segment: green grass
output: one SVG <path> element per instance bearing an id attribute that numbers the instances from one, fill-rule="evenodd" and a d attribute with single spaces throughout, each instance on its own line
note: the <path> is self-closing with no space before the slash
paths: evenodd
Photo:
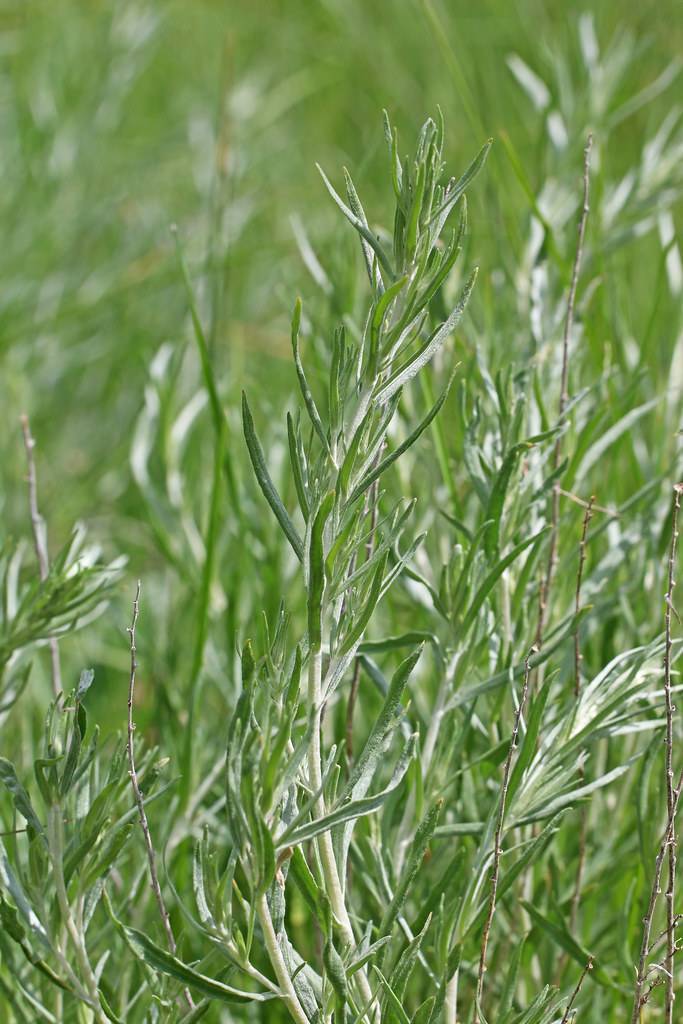
<path id="1" fill-rule="evenodd" d="M 0 18 L 2 187 L 2 465 L 0 747 L 0 1017 L 9 1021 L 304 1021 L 430 1021 L 476 1021 L 475 993 L 488 1024 L 560 1022 L 590 954 L 596 961 L 573 1004 L 579 1024 L 630 1020 L 645 912 L 666 817 L 664 627 L 674 483 L 683 476 L 680 226 L 683 139 L 676 99 L 682 20 L 675 4 L 598 5 L 593 19 L 539 3 L 466 5 L 411 1 L 395 4 L 326 1 L 227 10 L 215 3 L 5 4 Z M 419 181 L 436 156 L 421 152 L 396 196 L 380 115 L 384 107 L 398 130 L 398 155 L 414 154 L 421 124 L 442 110 L 446 126 L 441 183 L 463 172 L 490 137 L 494 144 L 468 190 L 461 252 L 392 362 L 389 352 L 430 281 L 464 203 L 436 242 Z M 177 950 L 174 960 L 154 896 L 125 755 L 132 601 L 142 580 L 135 693 L 136 765 Z M 582 150 L 592 131 L 589 217 L 570 342 L 569 405 L 558 421 L 563 334 L 582 191 Z M 20 413 L 29 413 L 52 569 L 41 584 L 33 548 Z M 373 266 L 315 168 L 316 161 L 347 205 L 347 166 L 381 254 Z M 540 651 L 531 654 L 553 529 L 552 488 L 560 483 L 557 555 Z M 666 1021 L 664 973 L 655 968 L 645 983 L 659 981 L 637 1020 Z M 49 637 L 58 636 L 65 700 L 52 710 Z M 502 841 L 495 909 L 480 977 L 497 831 Z M 439 336 L 475 265 L 480 272 L 461 320 Z M 577 616 L 576 590 L 585 502 L 594 495 Z M 414 378 L 391 376 L 432 337 L 436 342 Z M 677 715 L 672 752 L 676 777 L 683 763 Z M 666 926 L 663 896 L 654 915 L 653 936 Z M 385 309 L 381 291 L 408 275 Z M 583 659 L 576 697 L 576 631 Z M 666 942 L 646 962 L 662 964 Z"/>

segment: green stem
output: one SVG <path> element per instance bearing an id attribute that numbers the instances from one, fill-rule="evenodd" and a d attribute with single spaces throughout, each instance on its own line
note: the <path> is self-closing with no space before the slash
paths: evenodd
<path id="1" fill-rule="evenodd" d="M 457 1008 L 458 986 L 458 970 L 447 983 L 444 1010 L 444 1018 L 445 1024 L 457 1024 Z"/>
<path id="2" fill-rule="evenodd" d="M 48 811 L 48 831 L 49 849 L 58 903 L 66 929 L 72 942 L 88 995 L 88 1003 L 91 1007 L 98 1024 L 107 1024 L 107 1019 L 102 1010 L 99 998 L 98 987 L 83 941 L 74 921 L 66 890 L 62 868 L 63 843 L 62 838 L 62 814 L 60 806 L 52 804 Z"/>
<path id="3" fill-rule="evenodd" d="M 309 1024 L 309 1020 L 303 1009 L 295 990 L 279 945 L 268 906 L 265 894 L 261 894 L 257 901 L 256 910 L 261 926 L 268 955 L 279 984 L 283 1000 L 287 1005 L 293 1019 L 299 1024 Z"/>
<path id="4" fill-rule="evenodd" d="M 309 779 L 312 789 L 319 792 L 315 807 L 316 817 L 323 817 L 326 813 L 325 799 L 322 789 L 321 750 L 321 700 L 322 655 L 319 649 L 311 652 L 309 667 L 309 699 L 316 712 L 308 760 L 309 770 Z M 350 944 L 355 944 L 355 938 L 345 903 L 336 863 L 330 831 L 326 831 L 319 837 L 319 850 L 332 911 L 340 927 L 345 941 Z"/>
<path id="5" fill-rule="evenodd" d="M 316 646 L 310 653 L 308 677 L 308 688 L 309 702 L 315 710 L 312 738 L 308 753 L 309 783 L 314 792 L 320 792 L 315 807 L 316 817 L 323 817 L 326 813 L 325 799 L 322 789 L 321 750 L 322 674 L 322 655 L 320 647 Z M 318 836 L 318 848 L 328 897 L 333 914 L 338 924 L 344 942 L 352 946 L 356 946 L 356 940 L 345 902 L 333 847 L 331 832 L 327 831 Z M 374 998 L 364 967 L 357 972 L 358 985 L 364 1002 L 367 1006 L 370 1020 L 376 1020 L 375 1010 L 371 1009 Z"/>

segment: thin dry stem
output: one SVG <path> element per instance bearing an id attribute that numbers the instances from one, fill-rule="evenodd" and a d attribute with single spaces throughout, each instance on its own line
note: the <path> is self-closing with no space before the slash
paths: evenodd
<path id="1" fill-rule="evenodd" d="M 672 647 L 671 620 L 675 582 L 676 555 L 678 535 L 678 520 L 683 484 L 677 484 L 674 488 L 674 498 L 672 518 L 672 530 L 668 569 L 668 583 L 666 596 L 665 617 L 664 688 L 665 694 L 666 716 L 665 763 L 667 795 L 667 807 L 669 823 L 668 852 L 668 883 L 665 895 L 667 927 L 667 950 L 665 964 L 667 973 L 665 1003 L 665 1024 L 673 1024 L 673 1006 L 675 997 L 674 970 L 673 958 L 676 946 L 675 936 L 676 918 L 674 906 L 675 900 L 676 862 L 675 799 L 673 769 L 674 725 L 674 711 L 671 688 L 671 653 Z"/>
<path id="2" fill-rule="evenodd" d="M 570 1014 L 576 999 L 579 994 L 584 981 L 589 971 L 593 969 L 594 957 L 590 956 L 580 976 L 576 986 L 571 996 L 562 1018 L 561 1024 L 568 1024 Z"/>
<path id="3" fill-rule="evenodd" d="M 577 575 L 575 597 L 575 614 L 577 618 L 581 608 L 581 591 L 586 554 L 588 529 L 592 516 L 595 499 L 592 495 L 584 511 L 581 536 L 579 547 L 579 561 Z M 580 647 L 580 629 L 578 621 L 574 633 L 574 689 L 575 697 L 579 697 L 581 689 L 581 667 L 582 657 Z"/>
<path id="4" fill-rule="evenodd" d="M 130 777 L 145 843 L 151 885 L 166 934 L 169 951 L 175 956 L 176 945 L 168 911 L 163 898 L 156 867 L 156 857 L 143 799 L 136 770 L 134 752 L 134 736 L 135 728 L 133 715 L 135 682 L 137 669 L 136 630 L 139 614 L 139 607 L 141 588 L 141 583 L 138 579 L 133 606 L 132 624 L 127 628 L 130 640 L 130 671 L 128 697 L 127 750 Z M 194 1005 L 190 992 L 186 987 L 183 991 L 188 1006 L 192 1009 Z"/>
<path id="5" fill-rule="evenodd" d="M 674 708 L 671 698 L 671 614 L 673 610 L 673 592 L 675 585 L 675 565 L 678 534 L 678 520 L 683 484 L 678 483 L 674 488 L 674 501 L 672 517 L 672 536 L 668 567 L 668 583 L 665 601 L 665 629 L 664 682 L 666 706 L 666 728 L 665 751 L 667 802 L 667 820 L 655 861 L 655 867 L 647 910 L 643 920 L 643 933 L 637 970 L 631 1024 L 638 1024 L 641 1009 L 650 996 L 650 989 L 643 991 L 648 972 L 647 957 L 659 940 L 651 941 L 652 926 L 658 898 L 661 892 L 661 880 L 664 860 L 668 855 L 669 875 L 666 895 L 666 942 L 667 948 L 665 962 L 666 986 L 665 1019 L 668 1024 L 673 1021 L 674 983 L 673 960 L 676 951 L 675 932 L 677 920 L 674 910 L 676 853 L 675 820 L 683 783 L 683 768 L 679 774 L 677 784 L 673 785 L 673 720 Z"/>
<path id="6" fill-rule="evenodd" d="M 652 925 L 658 897 L 661 893 L 661 877 L 664 860 L 668 847 L 672 820 L 676 813 L 683 784 L 683 769 L 679 776 L 677 784 L 674 790 L 674 799 L 673 814 L 667 815 L 667 821 L 656 857 L 652 883 L 647 910 L 643 918 L 643 933 L 636 976 L 631 1024 L 639 1024 L 640 1011 L 650 993 L 642 993 L 648 972 L 646 965 L 648 954 L 655 943 L 651 942 Z M 668 936 L 668 927 L 666 931 Z"/>
<path id="7" fill-rule="evenodd" d="M 27 476 L 29 499 L 29 506 L 35 550 L 39 566 L 40 578 L 43 582 L 49 574 L 49 557 L 47 545 L 47 536 L 45 522 L 39 510 L 37 492 L 37 479 L 34 454 L 35 441 L 31 433 L 29 418 L 24 414 L 21 419 L 27 463 Z M 51 676 L 54 695 L 58 697 L 62 692 L 62 681 L 58 642 L 56 637 L 51 637 L 48 642 L 51 662 Z"/>
<path id="8" fill-rule="evenodd" d="M 652 953 L 666 936 L 668 932 L 668 928 L 664 928 L 656 938 L 652 942 L 648 950 L 648 956 Z M 678 913 L 675 918 L 675 926 L 677 927 L 683 918 L 683 914 Z"/>
<path id="9" fill-rule="evenodd" d="M 569 400 L 568 384 L 569 380 L 569 346 L 573 324 L 577 289 L 582 258 L 589 207 L 590 171 L 590 159 L 593 137 L 589 133 L 584 150 L 583 177 L 583 203 L 578 226 L 578 236 L 568 298 L 563 337 L 561 383 L 558 413 L 561 420 Z M 547 618 L 549 597 L 558 557 L 557 549 L 561 490 L 558 479 L 553 487 L 551 507 L 551 528 L 547 568 L 540 588 L 538 622 L 536 638 L 536 646 L 542 646 Z M 563 436 L 561 432 L 556 439 L 553 457 L 553 469 L 558 470 L 562 458 Z"/>
<path id="10" fill-rule="evenodd" d="M 487 915 L 483 931 L 478 971 L 475 1006 L 475 1024 L 481 1020 L 480 1012 L 488 944 L 495 910 L 502 849 L 502 841 L 507 797 L 514 753 L 517 746 L 520 722 L 526 703 L 529 688 L 530 666 L 530 658 L 538 650 L 535 644 L 529 651 L 525 659 L 525 671 L 521 697 L 515 713 L 511 742 L 505 761 L 498 813 L 494 838 L 493 867 L 491 879 L 491 888 Z"/>
<path id="11" fill-rule="evenodd" d="M 586 553 L 588 529 L 593 512 L 595 497 L 591 496 L 585 508 L 579 547 L 579 562 L 578 566 L 575 596 L 575 613 L 577 621 L 574 633 L 574 689 L 575 699 L 579 698 L 581 690 L 581 667 L 582 657 L 580 647 L 580 628 L 578 617 L 581 607 L 581 590 Z M 587 809 L 583 806 L 580 813 L 579 838 L 579 852 L 575 886 L 572 902 L 570 919 L 572 932 L 575 929 L 578 913 L 585 869 L 586 849 Z M 579 767 L 579 777 L 582 783 L 585 776 L 585 770 L 582 763 Z"/>

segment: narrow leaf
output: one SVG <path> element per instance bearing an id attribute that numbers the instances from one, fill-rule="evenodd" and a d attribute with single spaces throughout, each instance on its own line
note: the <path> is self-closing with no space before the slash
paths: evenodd
<path id="1" fill-rule="evenodd" d="M 253 420 L 244 391 L 242 397 L 242 409 L 244 434 L 252 465 L 259 485 L 266 499 L 299 560 L 303 561 L 303 543 L 290 518 L 268 472 L 262 448 L 255 431 Z"/>
<path id="2" fill-rule="evenodd" d="M 380 404 L 384 403 L 400 390 L 419 373 L 421 369 L 429 363 L 458 325 L 466 308 L 474 286 L 479 268 L 475 268 L 466 283 L 456 306 L 446 321 L 438 327 L 424 346 L 402 366 L 397 369 L 375 395 L 375 401 Z"/>
<path id="3" fill-rule="evenodd" d="M 380 264 L 393 281 L 394 274 L 390 261 L 379 240 L 372 232 L 353 212 L 343 201 L 336 191 L 320 166 L 316 165 L 326 187 L 331 197 L 347 219 L 361 236 L 371 247 L 375 253 Z"/>
<path id="4" fill-rule="evenodd" d="M 27 822 L 28 826 L 39 835 L 44 835 L 44 828 L 33 807 L 28 793 L 18 778 L 13 764 L 4 757 L 0 757 L 0 780 L 12 797 L 16 809 Z"/>
<path id="5" fill-rule="evenodd" d="M 308 383 L 300 356 L 299 349 L 299 335 L 302 307 L 301 299 L 297 297 L 291 325 L 291 342 L 296 371 L 300 388 L 310 420 L 325 449 L 328 450 L 328 442 L 317 407 Z"/>
<path id="6" fill-rule="evenodd" d="M 457 369 L 457 365 L 453 370 L 441 395 L 428 413 L 411 434 L 397 448 L 382 459 L 373 470 L 367 473 L 355 488 L 349 498 L 349 504 L 351 504 L 364 494 L 373 483 L 382 476 L 387 469 L 403 454 L 410 449 L 439 413 L 447 398 Z"/>

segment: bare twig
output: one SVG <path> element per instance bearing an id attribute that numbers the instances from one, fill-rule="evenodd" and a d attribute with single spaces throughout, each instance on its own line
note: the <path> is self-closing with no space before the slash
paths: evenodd
<path id="1" fill-rule="evenodd" d="M 171 954 L 176 955 L 176 945 L 168 911 L 163 898 L 156 868 L 156 857 L 143 799 L 135 766 L 134 749 L 134 736 L 135 728 L 133 715 L 134 695 L 137 667 L 136 636 L 141 588 L 141 582 L 138 580 L 133 606 L 132 624 L 127 628 L 130 640 L 130 671 L 128 697 L 127 750 L 130 777 L 145 843 L 151 884 L 167 938 L 168 947 Z M 193 1008 L 194 1004 L 189 990 L 184 988 L 184 995 L 189 1007 Z"/>
<path id="2" fill-rule="evenodd" d="M 45 522 L 39 511 L 37 492 L 37 479 L 34 454 L 35 441 L 31 433 L 29 418 L 25 414 L 21 416 L 21 422 L 27 461 L 27 477 L 29 497 L 29 505 L 35 550 L 39 566 L 40 580 L 44 581 L 49 573 L 49 560 Z M 53 691 L 56 698 L 62 691 L 62 681 L 58 642 L 56 637 L 52 637 L 48 640 L 51 662 L 51 674 Z"/>
<path id="3" fill-rule="evenodd" d="M 590 160 L 593 139 L 592 134 L 588 134 L 584 151 L 583 178 L 583 203 L 578 228 L 578 236 L 567 307 L 567 312 L 563 337 L 563 352 L 560 401 L 559 413 L 563 414 L 569 399 L 568 388 L 569 354 L 569 343 L 573 324 L 576 294 L 583 252 L 586 224 L 589 211 Z M 561 453 L 555 453 L 555 467 L 559 466 Z"/>
<path id="4" fill-rule="evenodd" d="M 571 996 L 560 1024 L 568 1024 L 571 1011 L 580 991 L 586 976 L 593 968 L 594 957 L 590 956 L 581 974 L 574 990 Z"/>
<path id="5" fill-rule="evenodd" d="M 666 728 L 665 751 L 667 798 L 667 821 L 657 853 L 648 906 L 643 921 L 643 933 L 637 970 L 631 1024 L 638 1024 L 641 1009 L 649 997 L 650 989 L 643 991 L 648 972 L 646 964 L 649 953 L 659 940 L 651 941 L 652 925 L 658 897 L 661 892 L 661 877 L 665 856 L 668 855 L 669 875 L 666 895 L 666 933 L 667 949 L 665 961 L 666 987 L 666 1022 L 670 1024 L 673 1020 L 674 981 L 673 974 L 673 957 L 676 951 L 675 932 L 677 921 L 674 911 L 676 854 L 675 849 L 675 820 L 683 783 L 683 768 L 679 774 L 677 784 L 673 785 L 673 718 L 674 708 L 671 698 L 671 615 L 673 608 L 673 598 L 676 551 L 678 536 L 678 520 L 683 484 L 678 483 L 674 488 L 674 504 L 672 518 L 672 536 L 668 567 L 668 584 L 666 592 L 664 674 L 666 705 Z"/>
<path id="6" fill-rule="evenodd" d="M 672 518 L 672 532 L 668 568 L 668 582 L 666 598 L 665 617 L 664 689 L 665 693 L 666 716 L 665 763 L 667 795 L 667 807 L 669 822 L 668 851 L 668 883 L 665 895 L 667 928 L 667 951 L 665 963 L 667 970 L 665 1005 L 665 1024 L 673 1024 L 674 982 L 674 969 L 673 960 L 675 949 L 675 911 L 676 841 L 674 805 L 675 801 L 673 767 L 674 721 L 674 708 L 671 690 L 671 651 L 672 647 L 671 620 L 675 582 L 676 555 L 678 535 L 678 518 L 683 490 L 683 484 L 677 484 L 674 488 L 674 498 Z"/>
<path id="7" fill-rule="evenodd" d="M 577 289 L 583 252 L 586 226 L 589 210 L 590 158 L 593 138 L 590 133 L 587 138 L 584 153 L 583 176 L 583 203 L 578 226 L 578 237 L 569 291 L 563 337 L 561 384 L 558 414 L 561 420 L 569 399 L 568 387 L 569 375 L 569 346 L 573 324 Z M 557 551 L 561 487 L 558 479 L 553 486 L 551 509 L 551 528 L 548 561 L 544 579 L 541 581 L 536 645 L 541 648 L 545 629 L 550 591 L 557 562 Z M 561 432 L 556 439 L 553 458 L 553 467 L 556 471 L 561 464 L 563 436 Z"/>
<path id="8" fill-rule="evenodd" d="M 592 517 L 595 498 L 591 496 L 584 513 L 581 536 L 579 547 L 579 562 L 578 566 L 575 596 L 575 615 L 577 619 L 574 635 L 574 692 L 576 700 L 580 696 L 581 688 L 581 665 L 582 657 L 580 647 L 580 626 L 578 619 L 581 606 L 581 590 L 586 553 L 588 527 Z M 570 919 L 572 932 L 575 928 L 581 895 L 585 865 L 586 845 L 587 811 L 583 806 L 580 813 L 578 861 L 574 894 L 573 894 Z M 585 776 L 584 766 L 580 763 L 579 770 L 579 776 L 582 783 Z"/>
<path id="9" fill-rule="evenodd" d="M 659 974 L 649 985 L 642 998 L 641 1002 L 641 1006 L 645 1006 L 648 1003 L 652 993 L 655 989 L 664 985 L 665 983 L 665 977 Z"/>
<path id="10" fill-rule="evenodd" d="M 656 943 L 651 942 L 652 925 L 658 897 L 661 893 L 661 877 L 664 860 L 668 848 L 672 819 L 676 813 L 683 784 L 683 770 L 681 770 L 674 791 L 673 815 L 669 814 L 656 857 L 652 883 L 647 910 L 643 918 L 643 933 L 636 976 L 631 1024 L 639 1024 L 640 1011 L 650 993 L 643 993 L 643 988 L 648 973 L 646 962 L 650 950 Z"/>
<path id="11" fill-rule="evenodd" d="M 36 554 L 39 565 L 41 581 L 47 577 L 49 570 L 49 558 L 47 548 L 45 522 L 39 511 L 37 496 L 37 480 L 34 455 L 35 441 L 31 433 L 29 418 L 24 413 L 21 417 L 21 421 L 27 460 L 27 480 L 28 484 L 30 513 Z"/>
<path id="12" fill-rule="evenodd" d="M 480 1011 L 488 945 L 492 923 L 495 911 L 502 847 L 502 841 L 507 797 L 514 753 L 517 746 L 520 722 L 526 703 L 529 688 L 530 666 L 530 658 L 538 650 L 534 644 L 527 654 L 524 664 L 525 668 L 523 685 L 519 703 L 515 713 L 511 742 L 505 761 L 495 833 L 494 837 L 493 868 L 491 879 L 491 888 L 487 915 L 483 930 L 477 981 L 475 1007 L 475 1024 L 481 1020 Z"/>
<path id="13" fill-rule="evenodd" d="M 650 955 L 667 935 L 668 929 L 664 928 L 656 938 L 652 941 L 647 954 Z M 678 913 L 675 918 L 675 925 L 677 928 L 683 918 L 683 914 Z"/>
<path id="14" fill-rule="evenodd" d="M 575 597 L 575 614 L 578 618 L 581 607 L 581 589 L 583 577 L 583 571 L 586 558 L 586 552 L 588 528 L 592 517 L 595 498 L 591 496 L 584 513 L 581 536 L 579 547 L 579 561 L 577 575 Z M 580 649 L 580 629 L 578 621 L 574 633 L 574 692 L 576 697 L 580 696 L 581 684 L 581 665 L 582 657 Z"/>

